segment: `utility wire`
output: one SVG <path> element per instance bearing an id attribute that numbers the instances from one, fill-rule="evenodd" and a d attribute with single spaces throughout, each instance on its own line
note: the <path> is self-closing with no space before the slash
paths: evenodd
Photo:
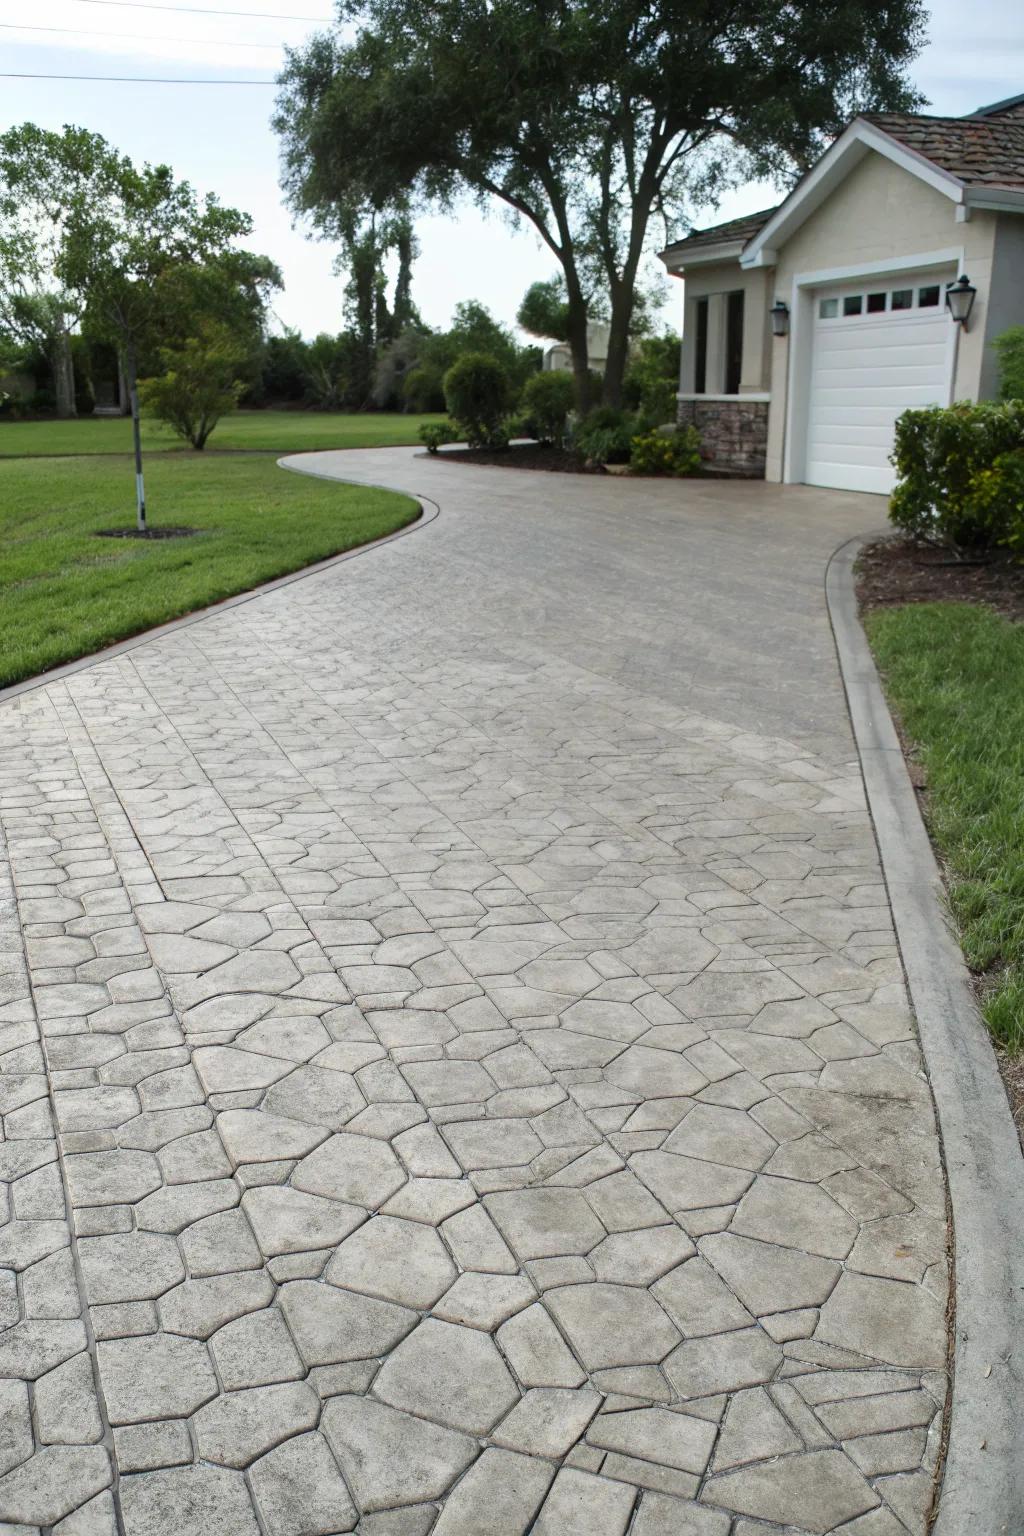
<path id="1" fill-rule="evenodd" d="M 171 37 L 160 35 L 127 33 L 65 28 L 29 26 L 13 23 L 0 23 L 0 29 L 75 35 L 102 38 L 143 40 L 149 42 L 198 44 L 206 46 L 228 46 L 232 48 L 242 47 L 269 50 L 275 50 L 286 45 L 270 43 L 250 43 L 240 42 L 234 39 L 228 40 Z"/>
<path id="2" fill-rule="evenodd" d="M 334 18 L 328 16 L 311 16 L 275 13 L 214 9 L 207 7 L 153 3 L 153 0 L 77 0 L 77 3 L 83 3 L 197 14 L 202 14 L 323 23 L 330 24 Z"/>
<path id="3" fill-rule="evenodd" d="M 132 77 L 14 72 L 0 72 L 0 78 L 17 79 L 80 81 L 96 81 L 100 82 L 214 86 L 258 86 L 271 87 L 278 83 L 274 80 L 189 79 L 173 77 Z"/>

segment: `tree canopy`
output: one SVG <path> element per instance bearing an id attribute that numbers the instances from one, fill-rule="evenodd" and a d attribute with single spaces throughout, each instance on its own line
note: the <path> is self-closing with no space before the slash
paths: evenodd
<path id="1" fill-rule="evenodd" d="M 618 404 L 639 271 L 655 216 L 671 226 L 685 225 L 741 172 L 785 178 L 809 163 L 849 116 L 860 110 L 913 106 L 905 71 L 924 40 L 924 0 L 664 0 L 397 0 L 338 0 L 339 30 L 320 33 L 287 56 L 274 121 L 283 141 L 283 182 L 290 204 L 323 229 L 401 208 L 453 207 L 461 196 L 500 201 L 513 217 L 529 223 L 560 265 L 566 289 L 567 329 L 582 404 L 588 389 L 586 330 L 588 296 L 596 290 L 608 296 L 611 320 L 605 398 Z"/>

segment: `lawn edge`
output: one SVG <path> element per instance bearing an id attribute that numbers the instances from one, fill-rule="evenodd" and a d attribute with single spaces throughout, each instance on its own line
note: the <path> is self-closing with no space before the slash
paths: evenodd
<path id="1" fill-rule="evenodd" d="M 1024 1160 L 988 1030 L 977 1005 L 969 973 L 949 920 L 939 870 L 858 610 L 852 570 L 866 538 L 858 536 L 836 549 L 826 569 L 826 598 L 849 712 L 904 967 L 937 1112 L 950 1201 L 954 1255 L 953 1368 L 948 1446 L 933 1536 L 962 1536 L 967 1529 L 1010 1534 L 1024 1507 L 1024 1434 L 1019 1407 L 1024 1400 L 1024 1350 L 1019 1346 L 1024 1319 Z"/>
<path id="2" fill-rule="evenodd" d="M 238 593 L 159 625 L 146 629 L 104 648 L 0 689 L 0 705 L 28 692 L 63 679 L 194 624 L 202 622 L 227 610 L 258 599 L 294 582 L 317 575 L 340 563 L 364 554 L 421 529 L 441 513 L 438 504 L 423 496 L 402 491 L 397 493 L 418 504 L 420 514 L 399 529 Z M 392 487 L 361 482 L 349 482 L 361 488 L 394 491 Z M 279 468 L 291 468 L 278 459 Z"/>

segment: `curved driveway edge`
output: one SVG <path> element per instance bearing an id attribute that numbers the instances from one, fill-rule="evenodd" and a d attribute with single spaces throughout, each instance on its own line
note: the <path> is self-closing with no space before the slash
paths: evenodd
<path id="1" fill-rule="evenodd" d="M 440 508 L 429 499 L 402 492 L 421 507 L 419 516 L 392 532 L 335 554 L 158 625 L 140 631 L 106 647 L 0 689 L 0 704 L 25 693 L 58 681 L 211 617 L 264 596 L 297 581 L 317 574 L 420 529 L 439 515 Z M 322 478 L 313 471 L 298 471 L 282 458 L 277 467 Z"/>
<path id="2" fill-rule="evenodd" d="M 955 1350 L 949 1445 L 934 1536 L 961 1536 L 968 1531 L 1010 1533 L 1018 1530 L 1024 1507 L 1024 1347 L 1024 1164 L 988 1032 L 978 1010 L 963 955 L 949 927 L 940 875 L 857 609 L 852 569 L 863 540 L 857 538 L 841 546 L 827 567 L 826 590 L 838 655 L 897 933 L 938 1113 L 952 1210 L 955 1265 Z"/>

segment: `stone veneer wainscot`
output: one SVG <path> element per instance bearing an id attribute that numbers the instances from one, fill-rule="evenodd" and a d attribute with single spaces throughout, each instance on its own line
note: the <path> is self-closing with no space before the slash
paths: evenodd
<path id="1" fill-rule="evenodd" d="M 750 478 L 764 478 L 765 472 L 769 402 L 769 395 L 745 396 L 684 395 L 678 398 L 678 424 L 695 426 L 701 437 L 701 454 L 709 470 L 719 470 Z"/>

